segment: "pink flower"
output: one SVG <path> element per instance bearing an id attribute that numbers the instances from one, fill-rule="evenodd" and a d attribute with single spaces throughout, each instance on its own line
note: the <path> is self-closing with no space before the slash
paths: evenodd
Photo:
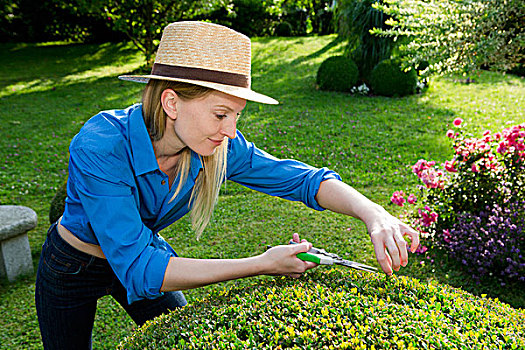
<path id="1" fill-rule="evenodd" d="M 419 209 L 418 212 L 420 216 L 421 217 L 419 221 L 422 226 L 428 227 L 433 223 L 437 221 L 438 215 L 438 214 L 434 212 L 427 206 L 425 206 L 424 209 Z"/>
<path id="2" fill-rule="evenodd" d="M 451 235 L 448 229 L 444 229 L 446 230 L 443 230 L 443 238 L 446 243 L 450 243 L 451 241 Z"/>
<path id="3" fill-rule="evenodd" d="M 497 151 L 497 153 L 504 154 L 505 154 L 507 150 L 507 146 L 505 142 L 503 141 L 501 141 L 498 146 Z"/>
<path id="4" fill-rule="evenodd" d="M 454 160 L 452 161 L 445 161 L 444 166 L 445 169 L 450 172 L 457 172 L 457 169 L 455 169 L 455 162 Z"/>
<path id="5" fill-rule="evenodd" d="M 419 254 L 423 254 L 429 249 L 425 246 L 420 244 L 416 250 L 416 253 Z"/>
<path id="6" fill-rule="evenodd" d="M 478 173 L 479 171 L 479 170 L 476 164 L 472 164 L 471 170 L 473 171 L 471 172 Z"/>
<path id="7" fill-rule="evenodd" d="M 413 204 L 416 203 L 417 199 L 414 194 L 410 194 L 408 198 L 407 197 L 407 201 L 409 204 Z"/>
<path id="8" fill-rule="evenodd" d="M 455 118 L 453 122 L 454 126 L 458 127 L 462 124 L 463 120 L 464 119 L 459 118 Z"/>
<path id="9" fill-rule="evenodd" d="M 446 134 L 447 137 L 450 138 L 454 138 L 455 134 L 453 130 L 449 129 Z"/>
<path id="10" fill-rule="evenodd" d="M 444 184 L 443 173 L 441 170 L 437 170 L 437 171 L 433 168 L 429 168 L 422 171 L 418 174 L 418 176 L 422 182 L 426 185 L 427 188 L 443 188 Z"/>
<path id="11" fill-rule="evenodd" d="M 403 191 L 395 191 L 392 196 L 391 199 L 392 203 L 393 203 L 399 206 L 403 207 L 405 202 L 404 195 L 405 195 Z"/>
<path id="12" fill-rule="evenodd" d="M 420 159 L 416 164 L 412 166 L 412 169 L 415 174 L 419 177 L 421 177 L 420 174 L 422 171 L 430 168 L 434 166 L 435 165 L 435 161 L 433 161 L 427 162 L 426 160 L 422 159 Z"/>

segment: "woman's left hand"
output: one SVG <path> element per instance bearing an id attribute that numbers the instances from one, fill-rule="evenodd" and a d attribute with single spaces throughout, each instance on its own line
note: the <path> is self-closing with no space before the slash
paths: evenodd
<path id="1" fill-rule="evenodd" d="M 398 271 L 401 266 L 406 266 L 408 262 L 407 242 L 403 236 L 409 236 L 411 240 L 411 251 L 414 252 L 419 245 L 419 236 L 418 232 L 381 208 L 378 213 L 369 220 L 365 222 L 374 247 L 376 258 L 383 271 L 390 276 L 393 272 L 393 270 Z"/>
<path id="2" fill-rule="evenodd" d="M 316 199 L 322 207 L 333 211 L 361 219 L 366 225 L 374 247 L 376 258 L 382 269 L 386 274 L 391 275 L 393 270 L 398 271 L 401 266 L 406 266 L 408 261 L 407 244 L 404 238 L 405 234 L 411 238 L 411 251 L 415 252 L 419 244 L 419 236 L 418 232 L 391 215 L 382 207 L 374 203 L 350 186 L 341 181 L 333 179 L 329 179 L 321 183 Z"/>

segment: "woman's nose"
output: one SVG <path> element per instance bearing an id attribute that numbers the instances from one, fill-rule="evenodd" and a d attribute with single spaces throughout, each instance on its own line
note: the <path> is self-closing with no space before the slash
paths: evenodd
<path id="1" fill-rule="evenodd" d="M 235 138 L 236 134 L 236 126 L 237 118 L 233 118 L 229 117 L 231 118 L 225 118 L 224 123 L 223 122 L 221 133 L 231 139 Z"/>

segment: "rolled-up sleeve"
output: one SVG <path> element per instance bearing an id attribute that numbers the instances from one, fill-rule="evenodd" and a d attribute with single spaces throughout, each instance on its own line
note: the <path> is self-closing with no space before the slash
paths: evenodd
<path id="1" fill-rule="evenodd" d="M 130 303 L 143 298 L 155 298 L 162 294 L 160 290 L 169 260 L 173 255 L 164 245 L 159 245 L 158 241 L 149 228 L 144 225 L 141 219 L 133 179 L 133 175 L 125 156 L 108 152 L 81 147 L 70 149 L 70 181 L 74 181 L 76 194 L 80 201 L 94 233 L 111 267 L 127 291 L 127 296 Z"/>
<path id="2" fill-rule="evenodd" d="M 229 148 L 227 170 L 227 179 L 238 183 L 249 188 L 271 195 L 294 201 L 300 201 L 309 207 L 320 211 L 324 209 L 317 202 L 315 198 L 322 182 L 329 179 L 341 180 L 340 176 L 333 171 L 326 168 L 316 168 L 296 160 L 288 159 L 279 159 L 258 148 L 252 143 L 245 139 L 241 132 L 237 131 L 236 137 L 230 141 Z"/>

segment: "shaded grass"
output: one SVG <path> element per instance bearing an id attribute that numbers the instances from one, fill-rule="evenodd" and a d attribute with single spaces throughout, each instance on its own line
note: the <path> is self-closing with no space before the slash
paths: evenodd
<path id="1" fill-rule="evenodd" d="M 497 130 L 524 120 L 525 94 L 524 79 L 484 71 L 471 86 L 463 84 L 452 77 L 435 80 L 424 94 L 400 98 L 364 97 L 316 91 L 315 74 L 320 63 L 329 56 L 342 53 L 344 47 L 333 35 L 324 37 L 255 39 L 253 43 L 253 88 L 278 99 L 282 104 L 273 107 L 249 102 L 238 126 L 249 140 L 278 157 L 299 159 L 316 166 L 327 166 L 340 173 L 343 179 L 394 213 L 399 209 L 389 204 L 389 197 L 394 190 L 413 190 L 417 180 L 408 167 L 422 157 L 442 162 L 452 155 L 444 133 L 455 116 L 465 119 L 467 130 L 476 133 L 486 128 Z M 143 63 L 129 45 L 2 45 L 0 52 L 0 203 L 25 205 L 34 209 L 39 217 L 38 227 L 29 234 L 35 268 L 47 229 L 49 204 L 67 169 L 69 142 L 88 118 L 100 110 L 125 107 L 140 100 L 141 84 L 120 81 L 114 76 L 138 69 Z M 353 259 L 375 265 L 373 250 L 363 224 L 357 220 L 328 212 L 318 213 L 300 204 L 266 196 L 229 182 L 224 189 L 212 221 L 200 240 L 196 241 L 187 219 L 183 219 L 163 231 L 163 235 L 181 255 L 198 258 L 211 257 L 233 258 L 260 254 L 268 244 L 285 243 L 295 231 L 319 246 Z M 0 349 L 40 347 L 33 297 L 34 275 L 10 284 L 0 281 Z M 94 348 L 113 348 L 133 327 L 132 320 L 109 298 L 103 298 L 99 304 L 94 332 Z M 471 285 L 467 276 L 422 268 L 413 258 L 403 273 L 426 279 L 436 279 L 463 287 L 475 293 L 485 293 L 523 307 L 525 298 L 522 289 Z M 213 289 L 244 281 L 224 283 L 186 292 L 188 300 L 195 300 Z"/>

